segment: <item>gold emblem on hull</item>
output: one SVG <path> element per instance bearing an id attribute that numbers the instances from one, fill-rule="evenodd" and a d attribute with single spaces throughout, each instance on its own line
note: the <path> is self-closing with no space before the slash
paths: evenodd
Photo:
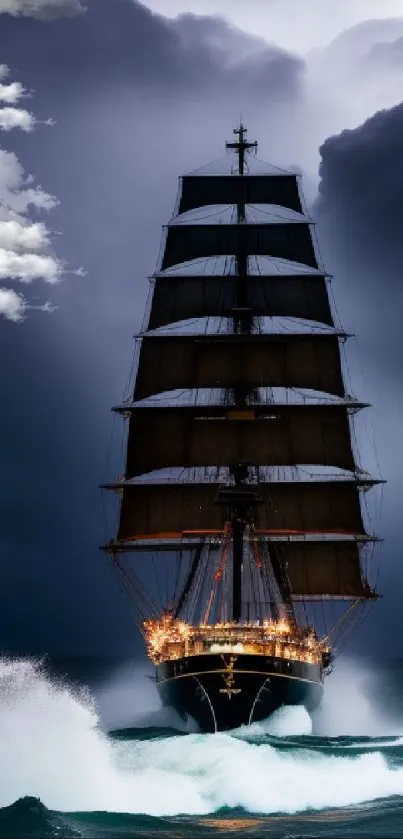
<path id="1" fill-rule="evenodd" d="M 227 695 L 229 700 L 230 700 L 232 696 L 240 693 L 241 689 L 234 687 L 235 678 L 234 673 L 234 666 L 236 661 L 238 657 L 237 655 L 231 655 L 228 662 L 224 655 L 221 656 L 221 657 L 226 667 L 226 671 L 223 676 L 225 687 L 220 689 L 219 692 Z"/>

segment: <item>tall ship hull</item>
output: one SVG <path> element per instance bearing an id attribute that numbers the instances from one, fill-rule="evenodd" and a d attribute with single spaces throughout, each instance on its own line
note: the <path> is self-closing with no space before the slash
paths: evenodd
<path id="1" fill-rule="evenodd" d="M 257 142 L 248 142 L 242 123 L 226 149 L 232 165 L 223 175 L 204 169 L 183 177 L 174 214 L 166 229 L 160 261 L 152 280 L 144 327 L 136 339 L 133 380 L 128 398 L 115 408 L 127 423 L 125 475 L 105 486 L 119 495 L 117 535 L 104 546 L 127 592 L 150 659 L 155 666 L 156 684 L 162 701 L 184 717 L 192 717 L 203 731 L 221 731 L 259 722 L 284 705 L 304 705 L 310 712 L 319 705 L 338 642 L 377 593 L 371 582 L 378 539 L 373 533 L 367 493 L 382 481 L 360 465 L 356 442 L 356 420 L 367 406 L 350 393 L 345 355 L 347 338 L 332 301 L 328 276 L 320 260 L 312 224 L 302 194 L 299 175 L 262 164 L 255 157 Z"/>
<path id="2" fill-rule="evenodd" d="M 264 720 L 280 707 L 286 705 L 301 705 L 311 712 L 321 703 L 323 691 L 323 672 L 320 665 L 287 660 L 280 658 L 249 655 L 216 654 L 183 658 L 175 662 L 167 661 L 157 666 L 157 688 L 163 704 L 174 708 L 184 719 L 193 718 L 203 732 L 213 732 L 234 729 Z"/>

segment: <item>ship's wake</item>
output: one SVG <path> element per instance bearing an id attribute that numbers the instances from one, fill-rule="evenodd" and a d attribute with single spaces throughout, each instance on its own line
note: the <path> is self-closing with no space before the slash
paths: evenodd
<path id="1" fill-rule="evenodd" d="M 403 725 L 379 720 L 378 730 L 351 732 L 342 728 L 343 713 L 348 711 L 348 696 L 344 695 L 344 705 L 336 708 L 339 718 L 332 731 L 325 731 L 325 722 L 331 718 L 329 707 L 313 723 L 303 708 L 281 709 L 265 723 L 226 734 L 209 735 L 192 733 L 185 736 L 170 729 L 133 731 L 119 737 L 110 737 L 102 731 L 95 701 L 87 692 L 78 692 L 47 674 L 41 665 L 32 661 L 4 660 L 0 661 L 0 807 L 6 807 L 27 795 L 40 800 L 48 809 L 60 811 L 103 811 L 147 814 L 153 816 L 214 813 L 225 807 L 263 814 L 294 813 L 355 805 L 403 794 Z M 327 704 L 332 704 L 332 688 L 329 684 Z"/>

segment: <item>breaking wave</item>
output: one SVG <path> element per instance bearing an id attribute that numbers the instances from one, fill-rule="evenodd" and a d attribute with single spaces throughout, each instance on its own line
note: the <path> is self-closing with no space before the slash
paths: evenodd
<path id="1" fill-rule="evenodd" d="M 39 662 L 2 659 L 0 663 L 0 807 L 7 808 L 20 799 L 39 799 L 47 809 L 66 813 L 76 811 L 103 811 L 171 817 L 179 814 L 206 815 L 227 808 L 262 814 L 289 814 L 345 807 L 403 795 L 403 740 L 397 728 L 394 733 L 353 736 L 347 732 L 336 737 L 312 733 L 311 719 L 303 708 L 280 709 L 267 722 L 233 732 L 210 735 L 193 733 L 185 736 L 172 730 L 138 729 L 119 737 L 111 737 L 102 731 L 95 701 L 88 691 L 77 691 L 49 674 Z"/>

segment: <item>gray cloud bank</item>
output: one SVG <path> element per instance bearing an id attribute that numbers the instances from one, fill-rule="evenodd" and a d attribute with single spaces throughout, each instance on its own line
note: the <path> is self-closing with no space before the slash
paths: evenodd
<path id="1" fill-rule="evenodd" d="M 339 136 L 327 139 L 320 149 L 322 160 L 320 171 L 321 180 L 316 208 L 323 218 L 336 218 L 343 237 L 344 251 L 354 259 L 359 251 L 366 271 L 370 270 L 372 274 L 382 272 L 382 292 L 398 294 L 401 290 L 396 281 L 401 270 L 403 253 L 402 227 L 403 161 L 401 142 L 403 127 L 403 104 L 392 109 L 380 111 L 356 129 L 343 131 Z"/>
<path id="2" fill-rule="evenodd" d="M 394 593 L 403 583 L 400 559 L 400 504 L 403 460 L 400 443 L 403 402 L 403 339 L 402 334 L 403 288 L 402 266 L 403 262 L 403 163 L 401 147 L 403 128 L 403 104 L 377 113 L 360 126 L 328 139 L 321 147 L 320 188 L 315 210 L 319 220 L 319 231 L 329 267 L 335 272 L 334 289 L 345 327 L 357 333 L 359 354 L 365 365 L 364 376 L 370 397 L 374 404 L 373 412 L 381 467 L 388 480 L 385 497 L 382 531 L 387 540 L 382 555 L 382 587 L 388 596 L 381 608 L 381 613 L 391 635 L 398 631 L 399 610 L 394 608 Z"/>
<path id="3" fill-rule="evenodd" d="M 190 15 L 175 25 L 130 0 L 89 0 L 87 14 L 77 19 L 55 21 L 53 27 L 43 30 L 33 21 L 8 21 L 8 28 L 11 51 L 18 38 L 21 56 L 25 55 L 24 65 L 29 63 L 36 80 L 50 84 L 46 74 L 50 73 L 69 88 L 79 83 L 85 86 L 94 82 L 100 86 L 101 80 L 108 86 L 121 82 L 148 89 L 156 85 L 165 92 L 169 87 L 208 90 L 213 83 L 215 91 L 236 91 L 239 97 L 245 89 L 264 86 L 282 97 L 294 92 L 303 66 L 303 61 L 278 47 L 264 43 L 260 44 L 259 61 L 255 59 L 256 39 L 232 28 L 223 22 L 212 20 L 208 23 Z M 214 28 L 221 38 L 212 40 L 209 36 Z"/>

